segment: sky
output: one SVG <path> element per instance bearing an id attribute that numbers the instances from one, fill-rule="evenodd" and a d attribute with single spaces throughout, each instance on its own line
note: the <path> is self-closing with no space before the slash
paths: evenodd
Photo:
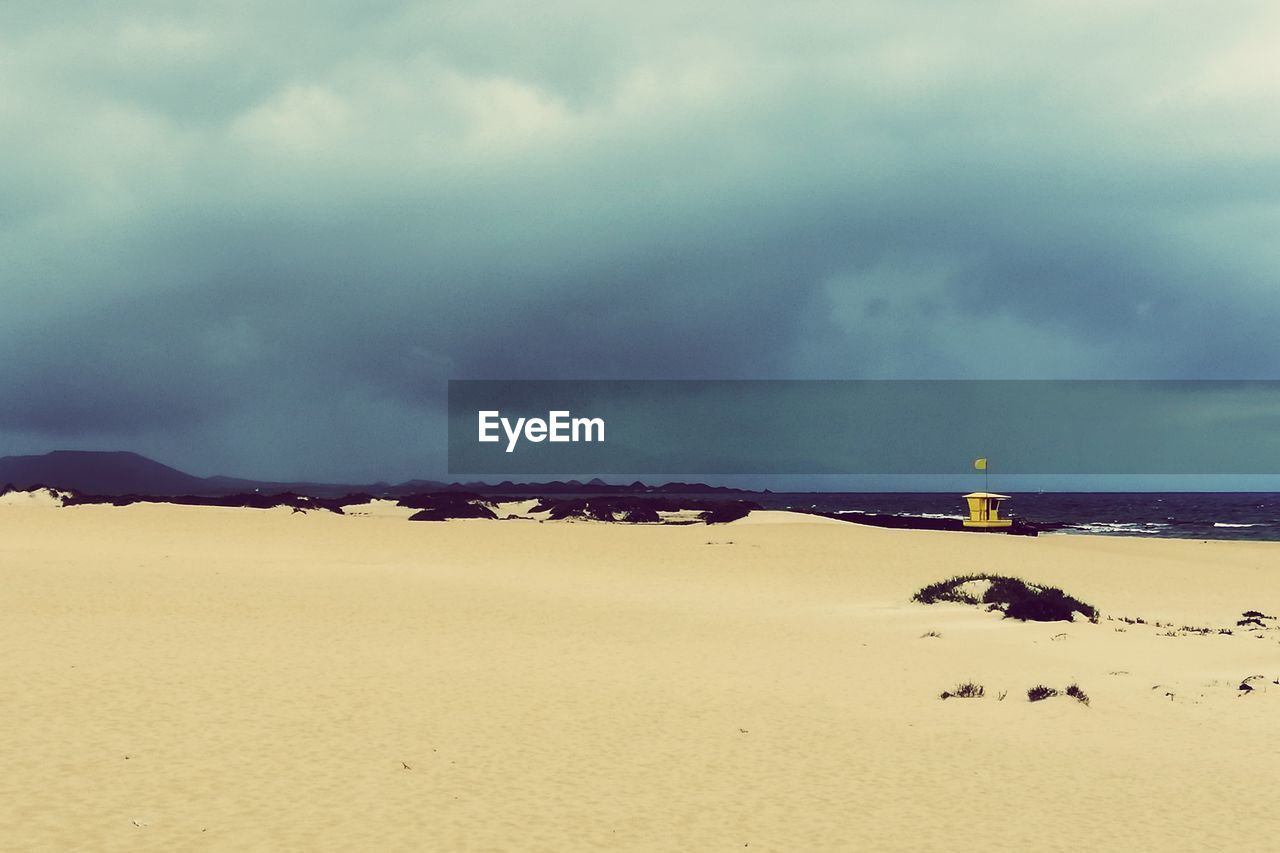
<path id="1" fill-rule="evenodd" d="M 445 382 L 452 378 L 1280 378 L 1280 7 L 1271 2 L 860 2 L 606 4 L 582 2 L 171 2 L 7 0 L 0 16 L 0 455 L 66 449 L 132 449 L 196 474 L 355 481 L 444 475 Z"/>

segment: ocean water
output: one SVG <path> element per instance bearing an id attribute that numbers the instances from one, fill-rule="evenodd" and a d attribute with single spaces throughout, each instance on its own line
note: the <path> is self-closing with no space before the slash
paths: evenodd
<path id="1" fill-rule="evenodd" d="M 1012 514 L 1041 527 L 1045 533 L 1067 534 L 1080 533 L 1170 538 L 1280 541 L 1280 493 L 1013 493 L 1005 508 Z M 766 496 L 769 507 L 836 512 L 862 512 L 928 517 L 962 518 L 966 515 L 965 502 L 959 494 L 947 493 L 779 493 Z"/>

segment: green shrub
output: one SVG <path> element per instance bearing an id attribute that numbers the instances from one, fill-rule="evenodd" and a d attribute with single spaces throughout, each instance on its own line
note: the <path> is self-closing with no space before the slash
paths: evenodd
<path id="1" fill-rule="evenodd" d="M 944 691 L 940 696 L 941 699 L 956 698 L 982 698 L 985 694 L 985 688 L 981 685 L 971 682 L 967 682 L 957 686 L 954 691 Z"/>
<path id="2" fill-rule="evenodd" d="M 978 599 L 958 589 L 967 582 L 979 580 L 989 580 L 991 576 L 974 574 L 953 577 L 948 580 L 937 582 L 923 587 L 913 595 L 912 600 L 920 603 L 931 604 L 941 601 L 949 601 L 968 604 L 976 604 L 980 603 Z"/>
<path id="3" fill-rule="evenodd" d="M 1038 685 L 1027 690 L 1028 701 L 1032 702 L 1040 701 L 1060 695 L 1056 689 L 1043 685 Z"/>
<path id="4" fill-rule="evenodd" d="M 1027 621 L 1071 621 L 1075 612 L 1080 612 L 1091 620 L 1097 621 L 1098 615 L 1097 609 L 1055 587 L 1032 585 L 1014 577 L 986 574 L 972 574 L 959 576 L 923 587 L 913 595 L 912 600 L 926 604 L 947 601 L 974 605 L 985 604 L 991 609 L 1000 610 L 1006 617 Z M 980 599 L 971 592 L 961 588 L 972 581 L 986 581 L 990 584 Z"/>

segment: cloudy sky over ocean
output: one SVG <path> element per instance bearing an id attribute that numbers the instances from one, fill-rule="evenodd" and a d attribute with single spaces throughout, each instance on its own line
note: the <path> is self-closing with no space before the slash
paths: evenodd
<path id="1" fill-rule="evenodd" d="M 1271 2 L 866 2 L 605 4 L 580 2 L 26 2 L 0 6 L 0 455 L 68 448 L 136 450 L 196 473 L 320 479 L 400 479 L 444 473 L 444 382 L 460 378 L 1280 378 L 1280 7 Z"/>

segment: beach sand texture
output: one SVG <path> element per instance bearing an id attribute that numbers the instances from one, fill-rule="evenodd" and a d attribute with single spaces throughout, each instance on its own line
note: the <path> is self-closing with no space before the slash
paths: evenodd
<path id="1" fill-rule="evenodd" d="M 992 571 L 1056 585 L 1111 614 L 1190 626 L 1232 627 L 1245 609 L 1280 615 L 1280 544 L 1057 536 L 1033 538 L 882 529 L 768 512 L 724 526 L 639 526 L 511 520 L 408 523 L 391 511 L 360 516 L 160 505 L 56 507 L 17 502 L 0 508 L 0 758 L 0 849 L 7 851 L 343 850 L 510 851 L 1265 850 L 1280 844 L 1276 781 L 1280 739 L 1280 630 L 1201 636 L 1118 622 L 1021 623 L 958 604 L 911 604 L 914 589 L 960 572 Z M 1027 688 L 1074 682 L 1092 698 L 1027 702 Z M 970 679 L 985 686 L 985 698 L 939 700 L 940 693 Z"/>

